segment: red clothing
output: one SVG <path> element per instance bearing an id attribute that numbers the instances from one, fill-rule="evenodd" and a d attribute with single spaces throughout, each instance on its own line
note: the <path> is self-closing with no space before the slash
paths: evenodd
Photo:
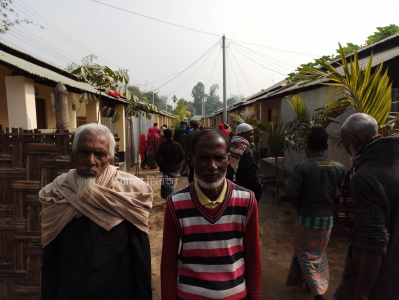
<path id="1" fill-rule="evenodd" d="M 162 300 L 175 300 L 177 295 L 178 254 L 180 241 L 168 204 L 166 204 L 165 209 L 163 241 L 161 268 L 161 290 Z M 254 201 L 254 206 L 248 218 L 244 240 L 245 262 L 245 276 L 248 293 L 248 299 L 252 300 L 257 299 L 261 300 L 261 264 L 259 238 L 258 209 L 256 201 Z M 222 205 L 212 209 L 204 208 L 211 214 L 216 214 Z"/>
<path id="2" fill-rule="evenodd" d="M 141 134 L 140 143 L 140 152 L 139 152 L 142 159 L 143 161 L 145 157 L 146 143 L 146 136 L 145 134 Z"/>
<path id="3" fill-rule="evenodd" d="M 220 123 L 219 128 L 225 135 L 230 136 L 230 133 L 225 129 L 223 124 L 221 124 Z"/>
<path id="4" fill-rule="evenodd" d="M 153 142 L 155 143 L 156 147 L 157 150 L 159 146 L 159 141 L 158 128 L 156 127 L 151 127 L 147 136 L 147 143 L 148 155 L 151 156 L 155 155 L 154 151 Z"/>

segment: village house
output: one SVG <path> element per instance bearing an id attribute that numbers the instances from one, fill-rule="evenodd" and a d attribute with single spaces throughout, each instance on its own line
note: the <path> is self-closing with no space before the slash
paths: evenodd
<path id="1" fill-rule="evenodd" d="M 112 132 L 118 134 L 119 139 L 119 161 L 124 162 L 127 150 L 131 156 L 136 157 L 137 147 L 139 139 L 139 129 L 146 134 L 148 129 L 154 123 L 171 126 L 173 122 L 172 114 L 162 110 L 152 112 L 151 120 L 142 120 L 140 125 L 138 118 L 131 118 L 132 126 L 132 137 L 133 143 L 130 144 L 128 123 L 129 119 L 125 117 L 126 108 L 129 103 L 124 99 L 115 97 L 102 93 L 101 108 L 98 101 L 87 104 L 79 102 L 79 97 L 82 92 L 88 92 L 94 95 L 98 92 L 93 86 L 87 83 L 77 81 L 77 77 L 62 69 L 28 54 L 15 49 L 0 42 L 0 123 L 4 130 L 8 128 L 39 129 L 43 132 L 52 132 L 56 127 L 55 104 L 53 90 L 57 83 L 61 82 L 68 90 L 68 108 L 71 131 L 84 124 L 91 123 L 98 123 L 106 125 Z M 110 121 L 115 110 L 120 115 L 120 119 L 115 124 Z"/>

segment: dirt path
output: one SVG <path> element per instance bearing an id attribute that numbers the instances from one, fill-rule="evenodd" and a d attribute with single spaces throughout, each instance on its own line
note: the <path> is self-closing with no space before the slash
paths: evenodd
<path id="1" fill-rule="evenodd" d="M 286 288 L 285 285 L 287 276 L 293 253 L 292 237 L 295 220 L 295 211 L 291 204 L 285 202 L 277 203 L 275 199 L 264 192 L 259 205 L 259 220 L 264 230 L 263 243 L 261 247 L 262 269 L 262 299 L 269 300 L 273 300 L 277 299 L 282 300 L 302 299 L 309 300 L 314 299 L 312 295 L 308 294 L 305 288 Z M 151 247 L 152 263 L 152 278 L 153 300 L 160 300 L 160 268 L 162 245 L 163 225 L 163 221 L 165 202 L 160 196 L 160 183 L 158 182 L 152 186 L 154 193 L 154 203 L 153 208 L 150 214 L 150 226 L 149 235 Z M 327 250 L 327 255 L 330 266 L 330 286 L 325 298 L 330 300 L 336 288 L 340 282 L 346 251 L 348 245 L 338 234 L 337 230 L 333 230 L 332 235 Z M 139 177 L 146 179 L 149 176 L 163 176 L 158 170 L 141 170 Z M 177 185 L 175 191 L 184 187 L 188 184 L 187 177 L 178 177 Z"/>

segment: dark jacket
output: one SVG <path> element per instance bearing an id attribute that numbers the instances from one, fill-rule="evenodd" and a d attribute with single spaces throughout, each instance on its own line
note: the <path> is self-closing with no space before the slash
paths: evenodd
<path id="1" fill-rule="evenodd" d="M 171 139 L 169 139 L 159 146 L 156 155 L 156 160 L 160 170 L 160 172 L 165 173 L 175 172 L 179 170 L 180 163 L 184 158 L 184 153 L 182 148 L 180 144 Z"/>
<path id="2" fill-rule="evenodd" d="M 322 155 L 315 155 L 298 164 L 295 168 L 290 178 L 287 194 L 290 199 L 297 207 L 298 214 L 302 216 L 311 217 L 329 217 L 333 215 L 333 207 L 337 191 L 340 187 L 345 173 L 345 169 L 343 165 L 328 158 Z"/>
<path id="3" fill-rule="evenodd" d="M 241 156 L 236 174 L 236 180 L 234 183 L 252 191 L 255 195 L 258 202 L 261 197 L 263 187 L 258 176 L 256 162 L 252 148 L 247 147 Z M 226 178 L 233 181 L 234 175 L 234 170 L 229 164 L 227 170 Z"/>
<path id="4" fill-rule="evenodd" d="M 197 128 L 187 134 L 184 147 L 184 150 L 187 156 L 190 151 L 191 151 L 191 143 L 196 134 L 199 132 L 199 129 Z"/>
<path id="5" fill-rule="evenodd" d="M 337 293 L 343 300 L 354 299 L 356 283 L 359 276 L 359 252 L 363 251 L 383 256 L 379 273 L 371 293 L 369 300 L 399 300 L 399 187 L 399 137 L 387 137 L 378 139 L 366 146 L 361 155 L 359 166 L 351 180 L 352 195 L 354 203 L 355 229 L 355 237 L 348 251 L 341 285 L 337 288 Z"/>
<path id="6" fill-rule="evenodd" d="M 186 128 L 185 126 L 181 126 L 177 128 L 176 128 L 174 133 L 173 140 L 179 143 L 180 143 L 181 135 L 184 133 L 186 133 Z"/>
<path id="7" fill-rule="evenodd" d="M 43 248 L 43 255 L 41 289 L 41 296 L 43 300 L 91 300 L 144 299 L 148 300 L 152 299 L 151 280 L 151 259 L 148 235 L 142 232 L 129 222 L 125 221 L 116 226 L 108 232 L 84 216 L 79 218 L 75 218 L 66 225 L 55 239 Z"/>

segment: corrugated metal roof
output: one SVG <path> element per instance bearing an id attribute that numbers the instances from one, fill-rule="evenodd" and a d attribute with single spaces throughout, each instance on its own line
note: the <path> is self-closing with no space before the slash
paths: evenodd
<path id="1" fill-rule="evenodd" d="M 87 92 L 96 93 L 98 92 L 94 87 L 89 84 L 83 82 L 79 82 L 62 75 L 55 72 L 22 59 L 0 50 L 0 60 L 12 65 L 22 70 L 34 75 L 56 82 L 56 83 L 61 82 L 65 85 L 87 91 Z"/>
<path id="2" fill-rule="evenodd" d="M 372 66 L 372 67 L 376 66 L 393 58 L 399 56 L 399 46 L 387 50 L 373 55 Z M 324 80 L 320 80 L 313 82 L 309 83 L 301 87 L 299 87 L 300 82 L 291 87 L 276 93 L 272 93 L 256 99 L 256 101 L 288 92 L 297 89 L 299 89 L 319 84 L 323 82 L 327 82 L 328 80 L 326 79 L 322 79 Z M 369 56 L 361 59 L 359 59 L 359 66 L 362 67 L 366 67 L 370 58 Z M 335 69 L 341 74 L 344 74 L 343 67 L 339 67 Z"/>

